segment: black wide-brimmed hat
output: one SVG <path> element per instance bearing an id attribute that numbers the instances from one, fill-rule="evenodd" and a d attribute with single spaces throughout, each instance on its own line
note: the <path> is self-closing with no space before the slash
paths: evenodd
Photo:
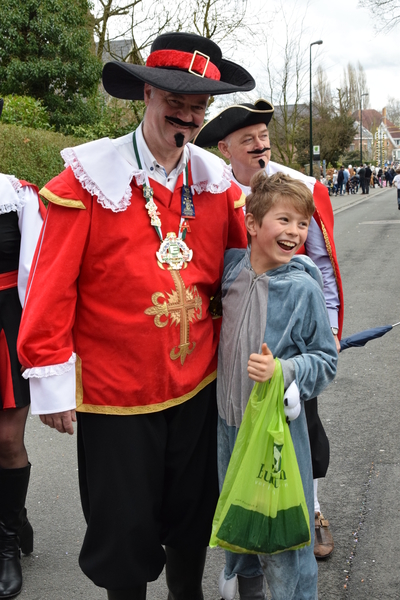
<path id="1" fill-rule="evenodd" d="M 112 96 L 123 99 L 140 100 L 144 98 L 144 84 L 146 83 L 165 91 L 183 94 L 204 94 L 217 95 L 230 93 L 238 91 L 249 91 L 255 87 L 255 82 L 252 76 L 240 65 L 222 58 L 222 54 L 218 45 L 211 40 L 195 34 L 178 32 L 163 34 L 156 38 L 151 47 L 151 51 L 145 66 L 131 64 L 123 62 L 112 62 L 106 63 L 103 69 L 103 84 L 106 91 Z"/>
<path id="2" fill-rule="evenodd" d="M 253 104 L 248 103 L 233 105 L 223 110 L 213 118 L 206 123 L 199 132 L 193 143 L 201 147 L 213 147 L 218 145 L 218 142 L 222 140 L 230 134 L 245 127 L 262 123 L 268 125 L 274 113 L 274 108 L 272 104 L 263 99 L 259 99 Z"/>

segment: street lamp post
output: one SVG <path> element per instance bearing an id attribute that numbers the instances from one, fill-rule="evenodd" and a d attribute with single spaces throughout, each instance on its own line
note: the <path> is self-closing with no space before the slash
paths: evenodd
<path id="1" fill-rule="evenodd" d="M 365 93 L 360 95 L 360 164 L 361 166 L 363 162 L 362 159 L 362 97 L 364 96 L 368 96 L 369 94 L 367 93 Z"/>
<path id="2" fill-rule="evenodd" d="M 309 146 L 310 154 L 310 176 L 313 176 L 313 154 L 312 131 L 312 60 L 311 47 L 314 45 L 321 45 L 324 41 L 320 40 L 310 44 L 310 123 L 309 127 L 310 131 L 310 148 Z"/>

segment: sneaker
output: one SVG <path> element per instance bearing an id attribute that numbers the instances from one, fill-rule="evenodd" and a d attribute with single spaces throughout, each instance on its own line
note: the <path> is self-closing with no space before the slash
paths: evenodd
<path id="1" fill-rule="evenodd" d="M 225 568 L 223 568 L 220 574 L 219 579 L 219 590 L 222 600 L 234 600 L 237 592 L 238 586 L 238 579 L 236 574 L 229 580 L 225 579 Z"/>

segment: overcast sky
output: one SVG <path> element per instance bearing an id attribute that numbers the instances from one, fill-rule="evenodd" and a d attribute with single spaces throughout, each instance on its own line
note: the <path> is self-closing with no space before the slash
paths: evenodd
<path id="1" fill-rule="evenodd" d="M 388 26 L 383 33 L 378 33 L 373 29 L 377 14 L 369 10 L 358 8 L 358 0 L 337 0 L 333 3 L 322 0 L 313 0 L 308 11 L 311 15 L 310 35 L 316 39 L 322 39 L 324 43 L 319 48 L 319 60 L 322 66 L 328 72 L 333 88 L 340 87 L 340 81 L 343 69 L 349 61 L 356 63 L 360 61 L 367 75 L 367 81 L 370 92 L 369 102 L 371 108 L 381 111 L 387 101 L 388 95 L 400 99 L 400 81 L 397 76 L 400 54 L 400 26 L 390 32 Z"/>
<path id="2" fill-rule="evenodd" d="M 313 74 L 319 64 L 326 71 L 332 89 L 340 88 L 343 71 L 349 61 L 356 66 L 359 60 L 364 69 L 370 93 L 369 106 L 379 111 L 386 105 L 388 96 L 394 97 L 400 100 L 400 80 L 398 76 L 400 57 L 400 25 L 390 32 L 388 26 L 383 33 L 377 33 L 374 28 L 375 14 L 370 11 L 358 7 L 358 0 L 338 0 L 331 2 L 324 0 L 283 0 L 286 18 L 293 30 L 300 27 L 300 22 L 305 14 L 302 44 L 306 50 L 305 64 L 309 74 L 309 43 L 323 39 L 323 44 L 312 48 Z M 278 46 L 286 37 L 284 21 L 282 13 L 278 12 L 275 18 L 267 27 L 268 37 L 275 40 L 274 60 L 279 63 L 283 52 Z M 248 68 L 259 84 L 264 79 L 263 72 L 260 64 L 264 58 L 262 48 L 257 48 L 252 58 L 243 58 Z M 263 5 L 270 11 L 278 6 L 278 0 L 269 0 Z M 261 0 L 249 0 L 250 11 L 256 10 L 257 5 L 261 5 Z M 309 101 L 308 83 L 304 91 L 304 101 Z"/>

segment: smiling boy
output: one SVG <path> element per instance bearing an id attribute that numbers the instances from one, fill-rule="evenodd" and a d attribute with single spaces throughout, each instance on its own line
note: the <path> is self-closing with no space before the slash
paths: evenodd
<path id="1" fill-rule="evenodd" d="M 336 346 L 332 335 L 322 289 L 322 278 L 315 264 L 306 256 L 295 256 L 296 251 L 305 243 L 310 221 L 315 209 L 311 191 L 303 183 L 279 172 L 269 178 L 261 171 L 252 178 L 251 194 L 246 199 L 246 223 L 249 246 L 246 250 L 230 250 L 226 252 L 222 289 L 223 319 L 219 349 L 217 391 L 219 417 L 218 442 L 220 487 L 223 481 L 235 441 L 254 382 L 267 381 L 272 375 L 275 367 L 274 356 L 278 357 L 282 366 L 286 394 L 285 411 L 291 421 L 290 428 L 301 475 L 310 518 L 311 544 L 301 550 L 287 551 L 277 555 L 263 555 L 259 557 L 273 600 L 317 600 L 317 566 L 313 551 L 314 541 L 314 514 L 311 457 L 303 402 L 319 394 L 335 377 L 337 361 Z M 241 600 L 262 600 L 258 578 L 253 571 L 254 563 L 249 555 L 238 555 L 227 552 L 225 574 L 227 581 L 240 572 L 239 591 Z M 300 405 L 291 400 L 289 388 L 294 381 L 300 391 Z"/>

